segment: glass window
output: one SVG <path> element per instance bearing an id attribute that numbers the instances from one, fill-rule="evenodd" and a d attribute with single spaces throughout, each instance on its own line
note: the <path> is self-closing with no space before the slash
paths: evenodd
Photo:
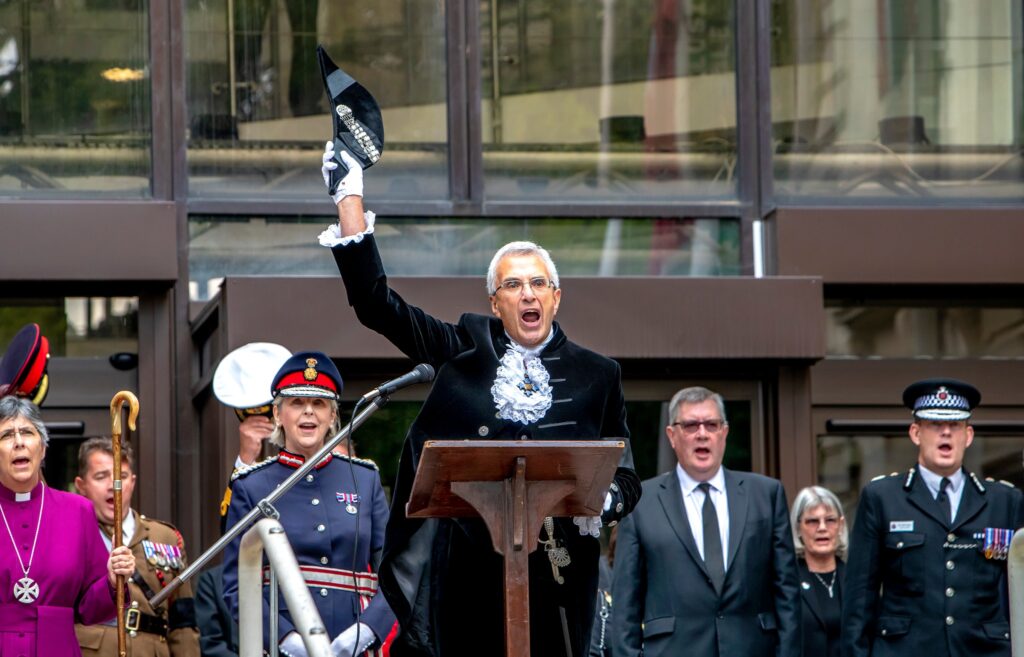
<path id="1" fill-rule="evenodd" d="M 827 353 L 830 358 L 1024 358 L 1024 308 L 972 307 L 912 307 L 884 306 L 850 306 L 826 308 Z"/>
<path id="2" fill-rule="evenodd" d="M 823 435 L 818 437 L 818 484 L 836 493 L 843 504 L 849 523 L 853 521 L 861 489 L 875 477 L 895 472 L 904 473 L 917 462 L 918 450 L 905 432 L 899 435 Z M 965 453 L 964 466 L 979 477 L 1010 481 L 1018 487 L 1024 486 L 1024 472 L 1021 468 L 1021 454 L 1022 436 L 986 435 L 976 429 L 975 440 Z M 988 481 L 986 485 L 1002 485 Z"/>
<path id="3" fill-rule="evenodd" d="M 48 340 L 51 357 L 88 358 L 105 358 L 117 352 L 138 353 L 138 297 L 66 297 L 46 299 L 0 299 L 0 349 L 4 349 L 18 331 L 27 323 L 36 322 Z"/>
<path id="4" fill-rule="evenodd" d="M 186 44 L 189 125 L 188 160 L 190 196 L 212 197 L 327 198 L 319 169 L 324 144 L 332 135 L 332 121 L 316 55 L 317 44 L 322 44 L 337 64 L 369 90 L 381 106 L 385 131 L 385 148 L 382 158 L 365 180 L 368 197 L 412 200 L 448 198 L 446 73 L 444 3 L 421 0 L 380 0 L 363 4 L 310 0 L 212 0 L 188 5 Z"/>
<path id="5" fill-rule="evenodd" d="M 553 218 L 545 219 L 399 219 L 378 217 L 375 235 L 390 275 L 466 275 L 483 277 L 495 251 L 511 240 L 532 240 L 552 251 L 561 275 L 646 276 L 709 276 L 741 274 L 740 227 L 738 219 L 686 218 L 658 219 Z M 331 219 L 302 220 L 265 218 L 229 219 L 218 217 L 193 217 L 190 221 L 190 295 L 193 300 L 207 300 L 217 292 L 222 277 L 230 275 L 316 275 L 337 276 L 336 266 L 326 249 L 317 243 L 316 236 Z"/>
<path id="6" fill-rule="evenodd" d="M 683 197 L 732 198 L 736 192 L 735 16 L 733 0 L 694 0 L 684 3 L 641 0 L 483 0 L 481 10 L 483 160 L 488 198 L 544 197 L 562 199 L 671 199 Z"/>
<path id="7" fill-rule="evenodd" d="M 771 84 L 775 190 L 778 197 L 829 197 L 834 200 L 883 197 L 890 201 L 972 197 L 1021 200 L 1024 176 L 1021 148 L 1024 131 L 1024 61 L 1021 0 L 995 0 L 980 3 L 903 0 L 812 2 L 805 0 L 773 0 Z"/>
<path id="8" fill-rule="evenodd" d="M 73 196 L 77 198 L 146 197 L 150 195 L 150 106 L 148 17 L 147 3 L 142 0 L 84 0 L 60 3 L 55 0 L 1 0 L 0 5 L 0 196 L 27 198 Z"/>

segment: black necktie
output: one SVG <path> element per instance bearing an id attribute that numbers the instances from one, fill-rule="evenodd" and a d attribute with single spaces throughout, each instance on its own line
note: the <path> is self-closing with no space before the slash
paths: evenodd
<path id="1" fill-rule="evenodd" d="M 703 482 L 698 485 L 705 495 L 702 512 L 704 559 L 708 573 L 717 592 L 721 592 L 725 574 L 723 553 L 718 520 L 716 509 L 710 495 L 710 483 Z"/>
<path id="2" fill-rule="evenodd" d="M 942 517 L 946 519 L 947 525 L 952 525 L 952 510 L 946 490 L 951 484 L 950 478 L 943 477 L 940 482 L 939 491 L 936 499 L 942 510 Z"/>

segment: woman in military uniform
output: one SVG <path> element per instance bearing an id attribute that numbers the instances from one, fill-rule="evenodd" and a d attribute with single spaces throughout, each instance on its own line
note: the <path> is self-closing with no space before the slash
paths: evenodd
<path id="1" fill-rule="evenodd" d="M 388 511 L 377 468 L 371 461 L 351 458 L 336 451 L 324 458 L 310 473 L 276 502 L 281 521 L 330 637 L 335 655 L 375 654 L 391 632 L 396 620 L 383 595 L 377 595 L 377 567 L 381 554 Z M 327 436 L 337 433 L 341 427 L 337 401 L 343 386 L 340 374 L 328 356 L 319 352 L 300 352 L 291 357 L 278 372 L 273 381 L 275 431 L 270 439 L 282 447 L 278 456 L 237 471 L 233 476 L 231 503 L 228 510 L 228 527 L 232 526 L 324 445 Z M 225 549 L 224 593 L 234 616 L 238 618 L 238 568 L 239 536 Z M 305 657 L 307 653 L 286 607 L 282 604 L 279 620 L 281 653 L 294 657 Z M 264 644 L 268 642 L 269 588 L 264 591 Z"/>

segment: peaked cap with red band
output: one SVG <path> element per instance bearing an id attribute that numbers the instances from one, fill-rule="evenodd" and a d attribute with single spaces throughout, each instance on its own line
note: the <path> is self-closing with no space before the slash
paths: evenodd
<path id="1" fill-rule="evenodd" d="M 308 397 L 318 397 L 338 400 L 343 389 L 343 382 L 339 371 L 330 358 L 322 352 L 307 351 L 297 353 L 287 360 L 274 377 L 271 389 L 273 396 Z"/>
<path id="2" fill-rule="evenodd" d="M 32 323 L 22 327 L 12 340 L 0 361 L 0 396 L 11 395 L 30 398 L 37 404 L 41 403 L 48 388 L 48 377 L 46 373 L 49 359 L 49 346 L 47 338 L 42 335 L 38 324 Z"/>

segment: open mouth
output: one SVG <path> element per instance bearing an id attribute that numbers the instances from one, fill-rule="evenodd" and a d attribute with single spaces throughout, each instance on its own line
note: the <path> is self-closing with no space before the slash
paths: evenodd
<path id="1" fill-rule="evenodd" d="M 12 464 L 16 467 L 24 467 L 29 466 L 31 462 L 29 458 L 25 457 L 20 457 L 13 459 Z"/>
<path id="2" fill-rule="evenodd" d="M 710 448 L 706 447 L 698 447 L 694 449 L 696 457 L 697 456 L 702 458 L 711 457 L 711 452 Z"/>
<path id="3" fill-rule="evenodd" d="M 303 422 L 298 425 L 301 430 L 308 431 L 315 431 L 318 427 L 317 423 L 307 422 Z"/>
<path id="4" fill-rule="evenodd" d="M 948 456 L 952 455 L 953 451 L 953 447 L 951 444 L 947 444 L 943 443 L 938 445 L 937 449 L 940 454 L 944 456 Z"/>
<path id="5" fill-rule="evenodd" d="M 541 315 L 539 311 L 534 309 L 529 309 L 521 313 L 521 319 L 523 323 L 531 326 L 536 324 L 540 322 Z"/>

